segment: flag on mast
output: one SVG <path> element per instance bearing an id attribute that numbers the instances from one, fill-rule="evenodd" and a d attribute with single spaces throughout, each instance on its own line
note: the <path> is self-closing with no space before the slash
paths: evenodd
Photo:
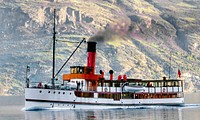
<path id="1" fill-rule="evenodd" d="M 180 79 L 181 76 L 181 72 L 179 68 L 178 70 L 178 76 Z"/>

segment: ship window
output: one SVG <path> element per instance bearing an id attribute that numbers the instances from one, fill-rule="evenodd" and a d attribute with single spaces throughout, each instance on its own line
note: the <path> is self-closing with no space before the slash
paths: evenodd
<path id="1" fill-rule="evenodd" d="M 41 93 L 42 93 L 42 91 L 38 91 Z"/>
<path id="2" fill-rule="evenodd" d="M 174 86 L 179 86 L 178 82 L 174 82 Z"/>
<path id="3" fill-rule="evenodd" d="M 109 86 L 109 83 L 104 83 L 104 86 L 107 87 Z"/>
<path id="4" fill-rule="evenodd" d="M 183 86 L 183 81 L 178 81 L 178 85 L 179 87 Z"/>
<path id="5" fill-rule="evenodd" d="M 57 93 L 60 94 L 60 92 Z"/>
<path id="6" fill-rule="evenodd" d="M 147 85 L 147 87 L 152 87 L 153 85 L 153 83 L 152 82 L 148 82 Z"/>
<path id="7" fill-rule="evenodd" d="M 70 72 L 73 74 L 77 73 L 77 68 L 75 67 L 71 67 Z"/>
<path id="8" fill-rule="evenodd" d="M 77 73 L 77 68 L 74 68 L 74 72 L 72 73 Z"/>
<path id="9" fill-rule="evenodd" d="M 152 85 L 154 88 L 156 86 L 156 82 L 153 82 Z"/>
<path id="10" fill-rule="evenodd" d="M 73 68 L 71 68 L 70 71 L 70 73 L 73 73 Z"/>
<path id="11" fill-rule="evenodd" d="M 80 69 L 79 72 L 82 73 L 83 71 L 83 69 Z"/>
<path id="12" fill-rule="evenodd" d="M 50 93 L 50 91 L 47 92 Z"/>
<path id="13" fill-rule="evenodd" d="M 84 92 L 75 92 L 75 95 L 78 97 L 93 98 L 94 97 L 94 93 Z"/>
<path id="14" fill-rule="evenodd" d="M 172 82 L 172 86 L 176 86 L 176 82 Z"/>
<path id="15" fill-rule="evenodd" d="M 54 90 L 54 95 L 56 93 Z"/>
<path id="16" fill-rule="evenodd" d="M 73 73 L 76 73 L 76 68 L 73 68 Z"/>
<path id="17" fill-rule="evenodd" d="M 114 87 L 112 81 L 109 83 L 109 87 Z"/>
<path id="18" fill-rule="evenodd" d="M 82 73 L 80 74 L 84 73 L 84 67 L 80 66 L 75 66 L 70 68 L 70 72 L 73 74 Z M 88 75 L 90 73 L 89 71 Z"/>
<path id="19" fill-rule="evenodd" d="M 79 71 L 79 73 L 83 73 L 83 68 L 80 68 Z"/>
<path id="20" fill-rule="evenodd" d="M 65 94 L 65 92 L 62 93 Z"/>
<path id="21" fill-rule="evenodd" d="M 163 82 L 158 82 L 158 87 L 162 87 L 163 86 Z"/>
<path id="22" fill-rule="evenodd" d="M 98 86 L 102 86 L 102 82 L 98 82 Z"/>
<path id="23" fill-rule="evenodd" d="M 90 74 L 92 72 L 93 68 L 91 68 L 87 67 L 86 70 L 86 74 Z"/>
<path id="24" fill-rule="evenodd" d="M 115 87 L 120 87 L 120 83 L 118 81 L 116 84 L 115 82 Z"/>

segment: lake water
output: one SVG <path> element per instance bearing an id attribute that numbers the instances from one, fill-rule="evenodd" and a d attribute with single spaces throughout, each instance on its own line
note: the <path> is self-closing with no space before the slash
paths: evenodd
<path id="1" fill-rule="evenodd" d="M 0 99 L 0 120 L 123 120 L 176 120 L 200 120 L 200 93 L 195 93 L 191 94 L 186 94 L 185 97 L 186 105 L 181 107 L 159 106 L 144 106 L 138 107 L 134 109 L 123 109 L 101 110 L 53 110 L 33 111 L 25 111 L 23 110 L 24 106 L 24 97 L 22 96 L 11 96 L 7 97 L 1 96 Z"/>

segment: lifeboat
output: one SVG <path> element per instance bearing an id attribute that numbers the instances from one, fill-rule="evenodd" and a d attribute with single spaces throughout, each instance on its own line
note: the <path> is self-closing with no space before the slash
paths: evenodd
<path id="1" fill-rule="evenodd" d="M 127 85 L 129 86 L 124 86 L 124 91 L 129 92 L 140 92 L 145 90 L 145 87 L 144 86 L 134 85 Z"/>

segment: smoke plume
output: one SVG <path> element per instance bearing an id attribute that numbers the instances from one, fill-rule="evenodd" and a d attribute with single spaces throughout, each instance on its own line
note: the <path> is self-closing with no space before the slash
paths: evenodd
<path id="1" fill-rule="evenodd" d="M 131 30 L 130 28 L 132 27 L 130 17 L 129 19 L 126 15 L 126 17 L 123 17 L 113 24 L 107 24 L 104 30 L 97 32 L 97 34 L 96 34 L 90 38 L 89 39 L 88 41 L 92 41 L 101 42 L 109 41 L 117 39 L 121 40 L 125 37 L 128 37 L 130 34 Z"/>

